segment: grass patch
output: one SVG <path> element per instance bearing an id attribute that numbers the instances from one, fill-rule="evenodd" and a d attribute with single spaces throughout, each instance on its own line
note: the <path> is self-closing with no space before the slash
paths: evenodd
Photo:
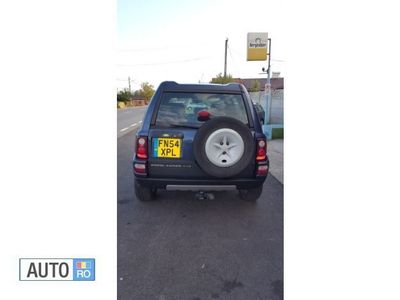
<path id="1" fill-rule="evenodd" d="M 284 134 L 282 133 L 284 132 L 283 128 L 272 128 L 272 139 L 283 139 Z"/>

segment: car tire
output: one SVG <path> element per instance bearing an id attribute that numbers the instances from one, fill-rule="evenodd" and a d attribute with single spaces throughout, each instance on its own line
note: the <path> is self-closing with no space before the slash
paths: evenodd
<path id="1" fill-rule="evenodd" d="M 239 192 L 239 196 L 242 200 L 250 202 L 256 202 L 259 197 L 261 196 L 263 188 L 262 184 L 260 187 L 249 189 L 240 189 Z"/>
<path id="2" fill-rule="evenodd" d="M 254 161 L 255 143 L 252 135 L 247 125 L 236 119 L 228 117 L 215 117 L 204 123 L 199 129 L 194 139 L 193 144 L 194 155 L 197 163 L 204 172 L 211 176 L 218 178 L 227 178 L 232 177 L 240 173 Z"/>
<path id="3" fill-rule="evenodd" d="M 136 198 L 140 201 L 144 201 L 143 202 L 147 201 L 151 201 L 156 199 L 157 188 L 153 188 L 145 187 L 141 185 L 135 180 L 135 184 L 134 185 Z"/>

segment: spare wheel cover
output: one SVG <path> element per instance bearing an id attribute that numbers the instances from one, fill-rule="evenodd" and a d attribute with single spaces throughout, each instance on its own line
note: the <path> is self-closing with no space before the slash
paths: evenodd
<path id="1" fill-rule="evenodd" d="M 253 137 L 248 127 L 237 119 L 226 117 L 217 117 L 209 120 L 201 126 L 196 135 L 193 142 L 193 149 L 195 158 L 197 163 L 204 172 L 214 177 L 221 178 L 233 177 L 241 172 L 254 160 L 255 150 L 255 146 Z"/>

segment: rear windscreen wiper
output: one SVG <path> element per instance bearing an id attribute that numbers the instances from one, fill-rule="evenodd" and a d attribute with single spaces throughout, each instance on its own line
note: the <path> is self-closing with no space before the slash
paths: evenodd
<path id="1" fill-rule="evenodd" d="M 167 124 L 171 127 L 179 127 L 188 128 L 197 129 L 202 125 L 193 125 L 185 124 L 181 124 L 169 123 L 171 124 Z"/>

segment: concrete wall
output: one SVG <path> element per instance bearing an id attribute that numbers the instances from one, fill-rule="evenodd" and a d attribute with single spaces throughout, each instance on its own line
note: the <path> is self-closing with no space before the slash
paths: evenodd
<path id="1" fill-rule="evenodd" d="M 278 90 L 272 91 L 271 115 L 271 120 L 270 124 L 283 124 L 283 120 L 284 100 L 284 90 L 282 89 L 283 90 Z M 264 92 L 251 92 L 250 95 L 253 101 L 257 103 L 260 103 L 263 107 L 265 111 L 266 109 L 265 105 L 266 107 Z"/>

